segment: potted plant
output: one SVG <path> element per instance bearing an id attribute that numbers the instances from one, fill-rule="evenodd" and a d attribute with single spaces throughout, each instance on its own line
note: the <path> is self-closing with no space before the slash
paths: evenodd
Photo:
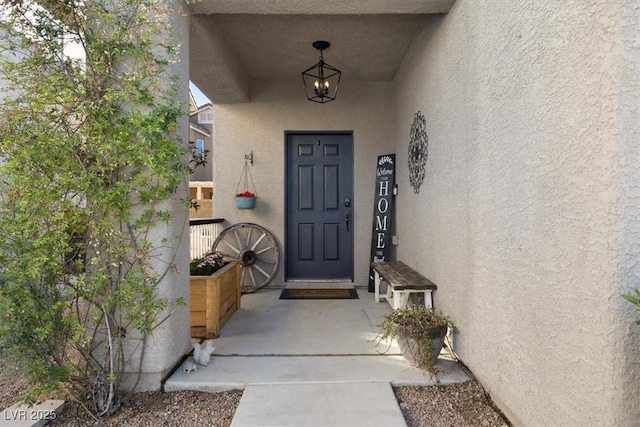
<path id="1" fill-rule="evenodd" d="M 248 160 L 250 160 L 253 167 L 253 151 L 249 156 L 245 155 L 245 161 L 236 190 L 235 202 L 238 209 L 253 209 L 255 205 L 257 191 L 250 172 Z M 250 190 L 249 183 L 250 181 L 253 188 L 253 191 Z M 244 183 L 243 190 L 240 191 L 242 183 Z"/>
<path id="2" fill-rule="evenodd" d="M 240 309 L 240 263 L 237 259 L 226 263 L 223 255 L 219 252 L 212 251 L 199 258 L 190 261 L 190 315 L 191 337 L 196 338 L 216 338 L 219 334 L 221 328 L 236 310 Z"/>
<path id="3" fill-rule="evenodd" d="M 453 322 L 446 316 L 423 305 L 411 305 L 394 310 L 391 314 L 384 317 L 378 337 L 378 341 L 396 339 L 406 361 L 435 377 L 436 373 L 434 366 L 443 347 L 445 337 L 449 328 L 454 329 Z"/>
<path id="4" fill-rule="evenodd" d="M 225 264 L 223 256 L 220 252 L 211 251 L 206 254 L 202 257 L 193 259 L 190 263 L 190 276 L 207 276 L 211 275 L 222 268 Z"/>
<path id="5" fill-rule="evenodd" d="M 240 193 L 237 193 L 235 199 L 238 209 L 253 209 L 255 205 L 256 197 L 255 193 L 248 190 Z"/>

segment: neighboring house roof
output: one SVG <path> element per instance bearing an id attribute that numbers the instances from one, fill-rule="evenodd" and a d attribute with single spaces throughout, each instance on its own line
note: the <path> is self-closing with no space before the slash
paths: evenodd
<path id="1" fill-rule="evenodd" d="M 201 112 L 208 109 L 212 108 L 214 106 L 210 103 L 206 103 L 199 107 L 194 111 L 192 111 L 190 112 L 190 116 L 192 116 Z"/>
<path id="2" fill-rule="evenodd" d="M 189 90 L 189 110 L 190 114 L 194 111 L 198 109 L 197 103 L 193 94 L 191 90 Z"/>
<path id="3" fill-rule="evenodd" d="M 204 135 L 208 137 L 212 136 L 211 135 L 211 133 L 206 129 L 196 124 L 192 123 L 190 123 L 190 129 L 191 129 Z"/>

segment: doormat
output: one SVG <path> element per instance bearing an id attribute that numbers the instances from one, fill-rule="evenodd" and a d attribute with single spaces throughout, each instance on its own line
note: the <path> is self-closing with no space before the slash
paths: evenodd
<path id="1" fill-rule="evenodd" d="M 283 300 L 286 299 L 359 299 L 357 291 L 353 288 L 349 289 L 290 289 L 284 288 L 279 299 Z"/>

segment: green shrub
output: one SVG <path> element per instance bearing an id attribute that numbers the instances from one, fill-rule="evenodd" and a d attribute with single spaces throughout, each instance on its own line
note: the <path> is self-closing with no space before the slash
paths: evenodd
<path id="1" fill-rule="evenodd" d="M 37 392 L 64 384 L 78 400 L 90 395 L 96 415 L 112 414 L 118 408 L 119 394 L 124 368 L 129 365 L 139 366 L 144 351 L 128 351 L 132 346 L 139 349 L 175 303 L 157 295 L 158 282 L 175 266 L 156 261 L 170 259 L 176 248 L 166 246 L 177 237 L 163 235 L 173 215 L 164 205 L 181 185 L 185 188 L 189 173 L 189 150 L 176 134 L 179 118 L 187 115 L 186 105 L 180 102 L 175 80 L 167 74 L 167 65 L 176 61 L 176 46 L 164 21 L 175 5 L 167 0 L 7 1 L 0 30 L 8 35 L 0 40 L 0 78 L 8 94 L 0 105 L 0 341 L 4 349 L 23 360 Z M 63 41 L 72 39 L 82 45 L 87 56 L 83 61 L 62 57 Z"/>
<path id="2" fill-rule="evenodd" d="M 635 289 L 635 295 L 630 294 L 622 295 L 625 299 L 633 304 L 635 304 L 637 313 L 640 314 L 640 289 Z M 640 319 L 639 319 L 635 322 L 640 325 Z"/>

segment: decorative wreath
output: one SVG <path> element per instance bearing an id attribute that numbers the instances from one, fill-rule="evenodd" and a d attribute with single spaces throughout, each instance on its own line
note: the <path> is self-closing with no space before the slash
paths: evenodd
<path id="1" fill-rule="evenodd" d="M 424 116 L 419 110 L 414 116 L 414 120 L 410 132 L 410 138 L 408 150 L 408 156 L 409 178 L 415 194 L 418 194 L 425 177 L 425 167 L 428 155 L 428 137 L 426 131 L 426 121 Z"/>

